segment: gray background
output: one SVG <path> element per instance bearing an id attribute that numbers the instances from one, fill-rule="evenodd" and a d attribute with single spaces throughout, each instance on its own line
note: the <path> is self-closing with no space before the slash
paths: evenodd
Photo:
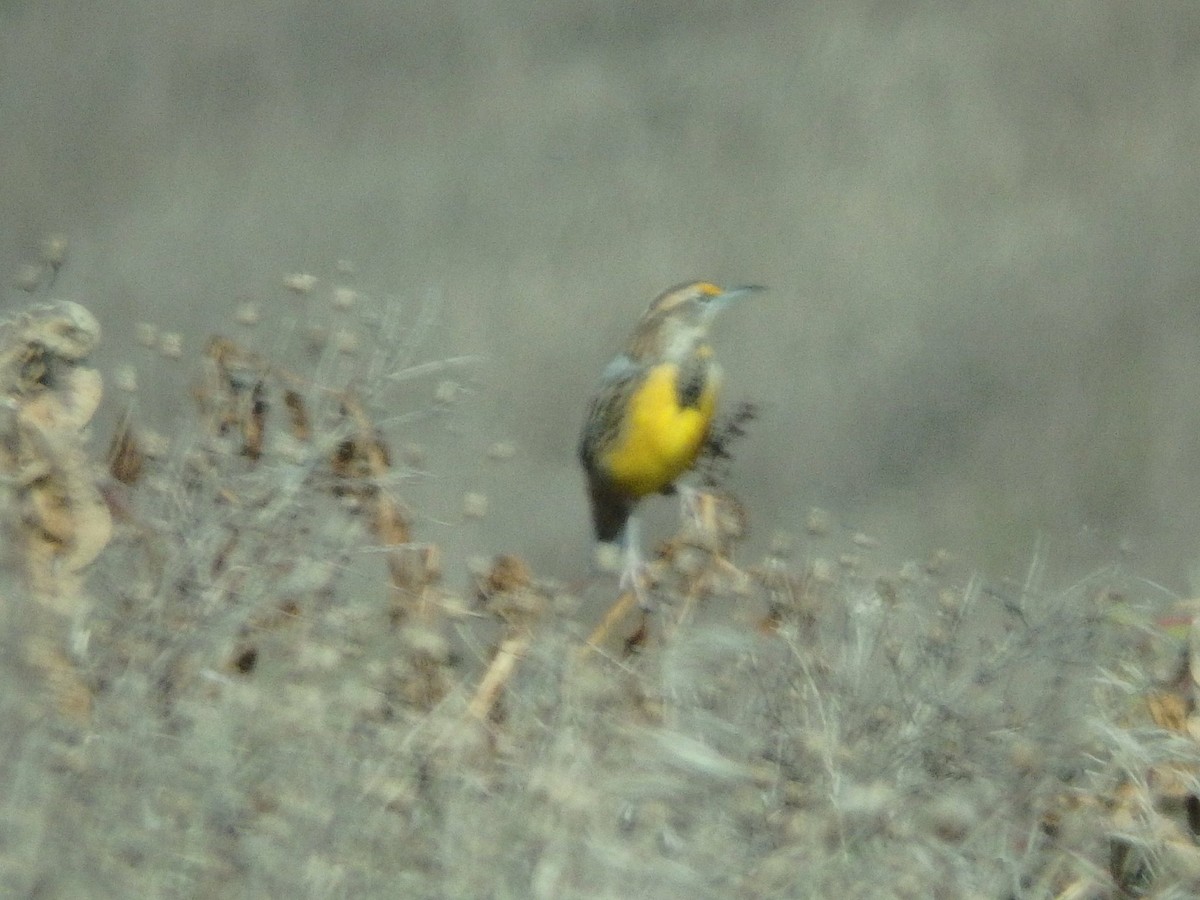
<path id="1" fill-rule="evenodd" d="M 236 333 L 235 304 L 256 299 L 275 320 L 299 308 L 279 284 L 293 270 L 331 277 L 339 257 L 356 262 L 355 286 L 375 296 L 440 297 L 422 358 L 482 353 L 457 412 L 393 436 L 426 444 L 431 479 L 412 493 L 426 532 L 461 552 L 520 552 L 542 572 L 573 580 L 587 574 L 588 531 L 573 442 L 595 378 L 652 295 L 690 276 L 773 288 L 720 321 L 715 338 L 732 399 L 753 399 L 762 411 L 737 455 L 729 485 L 747 501 L 759 544 L 775 529 L 797 530 L 814 503 L 901 555 L 946 546 L 970 564 L 1001 574 L 1022 568 L 1040 534 L 1061 565 L 1082 567 L 1117 558 L 1181 591 L 1197 546 L 1198 234 L 1200 222 L 1200 10 L 1193 2 L 943 3 L 516 2 L 148 4 L 115 0 L 82 13 L 75 2 L 0 3 L 0 273 L 14 273 L 50 231 L 68 235 L 72 253 L 53 293 L 89 303 L 107 329 L 102 366 L 132 361 L 141 372 L 140 417 L 169 433 L 186 409 L 200 345 L 210 332 Z M 185 334 L 188 358 L 171 365 L 136 347 L 129 328 L 142 319 Z M 457 512 L 466 489 L 489 494 L 490 516 L 463 528 Z M 483 454 L 495 439 L 516 440 L 519 456 L 497 465 Z M 242 336 L 268 355 L 285 346 L 268 327 Z M 650 535 L 665 533 L 672 510 L 664 501 L 651 509 Z M 428 405 L 434 383 L 417 381 L 403 404 Z M 4 304 L 22 302 L 5 274 Z"/>

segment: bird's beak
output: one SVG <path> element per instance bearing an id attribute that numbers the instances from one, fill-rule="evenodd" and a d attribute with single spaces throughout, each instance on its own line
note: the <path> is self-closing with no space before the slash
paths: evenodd
<path id="1" fill-rule="evenodd" d="M 709 305 L 714 314 L 724 309 L 736 301 L 750 294 L 765 290 L 765 287 L 758 285 L 746 285 L 732 288 L 724 291 L 713 298 Z"/>
<path id="2" fill-rule="evenodd" d="M 746 295 L 762 291 L 766 289 L 763 285 L 746 285 L 729 289 L 725 291 L 717 298 L 722 304 L 726 304 Z"/>

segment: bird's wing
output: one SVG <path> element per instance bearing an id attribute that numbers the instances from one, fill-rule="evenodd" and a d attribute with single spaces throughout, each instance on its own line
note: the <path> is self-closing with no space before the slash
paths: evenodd
<path id="1" fill-rule="evenodd" d="M 646 367 L 638 364 L 626 354 L 620 354 L 611 361 L 602 374 L 600 384 L 590 404 L 579 445 L 579 455 L 591 479 L 603 478 L 603 474 L 597 469 L 595 464 L 604 447 L 617 438 L 622 422 L 620 412 L 637 382 L 644 376 Z"/>

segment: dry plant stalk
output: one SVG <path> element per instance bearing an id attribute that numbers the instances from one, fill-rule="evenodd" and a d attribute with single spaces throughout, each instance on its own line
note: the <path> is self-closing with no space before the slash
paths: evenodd
<path id="1" fill-rule="evenodd" d="M 256 462 L 262 455 L 266 409 L 265 384 L 268 368 L 263 360 L 226 337 L 212 337 L 205 348 L 203 381 L 194 394 L 205 420 L 206 430 L 215 437 L 225 438 L 233 431 L 241 436 L 241 454 Z"/>
<path id="2" fill-rule="evenodd" d="M 101 401 L 102 385 L 99 374 L 84 363 L 101 336 L 98 322 L 84 307 L 72 302 L 60 302 L 33 308 L 0 326 L 0 389 L 4 393 L 0 415 L 0 475 L 9 491 L 4 510 L 8 549 L 24 577 L 29 596 L 41 610 L 28 618 L 38 622 L 26 645 L 26 660 L 46 681 L 61 710 L 78 718 L 86 716 L 91 694 L 75 671 L 65 647 L 69 619 L 78 614 L 86 600 L 84 571 L 109 542 L 112 534 L 111 514 L 96 484 L 84 444 L 85 430 Z"/>
<path id="3" fill-rule="evenodd" d="M 390 450 L 359 399 L 348 392 L 340 397 L 334 432 L 347 431 L 329 454 L 328 465 L 335 480 L 334 495 L 353 498 L 365 513 L 367 530 L 387 552 L 387 563 L 392 590 L 393 617 L 398 622 L 407 621 L 416 610 L 426 617 L 434 607 L 424 593 L 436 575 L 436 553 L 413 552 L 411 529 L 405 513 L 393 495 L 383 487 L 392 467 Z M 204 380 L 195 393 L 209 434 L 216 438 L 238 437 L 240 454 L 257 463 L 265 449 L 269 397 L 273 393 L 280 395 L 292 438 L 305 444 L 313 439 L 313 425 L 301 393 L 294 386 L 303 380 L 294 374 L 272 368 L 265 361 L 226 337 L 213 337 L 206 346 Z M 273 380 L 284 382 L 276 391 Z"/>
<path id="4" fill-rule="evenodd" d="M 348 393 L 341 399 L 341 412 L 351 430 L 350 436 L 340 442 L 331 460 L 331 469 L 340 482 L 339 490 L 355 496 L 366 513 L 367 528 L 378 543 L 388 550 L 386 557 L 392 593 L 392 617 L 395 624 L 405 624 L 413 620 L 428 622 L 434 615 L 437 608 L 429 593 L 438 571 L 436 551 L 429 547 L 417 548 L 412 545 L 411 527 L 401 505 L 383 486 L 392 466 L 391 454 L 379 431 L 370 419 L 358 398 Z"/>
<path id="5" fill-rule="evenodd" d="M 480 721 L 487 721 L 494 718 L 498 703 L 505 686 L 515 673 L 521 660 L 532 644 L 535 624 L 545 610 L 545 599 L 533 587 L 532 573 L 524 561 L 512 555 L 501 555 L 494 560 L 492 568 L 478 586 L 478 595 L 488 610 L 504 622 L 505 632 L 468 706 L 468 715 Z"/>
<path id="6" fill-rule="evenodd" d="M 387 484 L 392 475 L 392 454 L 382 434 L 357 396 L 348 391 L 334 394 L 337 411 L 327 430 L 328 448 L 319 445 L 318 453 L 325 462 L 325 477 L 314 480 L 351 510 L 351 515 L 361 519 L 373 542 L 384 550 L 389 582 L 390 612 L 393 625 L 436 630 L 440 625 L 440 599 L 435 588 L 440 572 L 437 546 L 414 544 L 408 515 Z M 195 393 L 210 437 L 224 442 L 232 438 L 239 454 L 256 466 L 268 449 L 271 401 L 278 400 L 284 414 L 284 427 L 295 443 L 312 444 L 319 434 L 301 391 L 307 381 L 294 373 L 273 366 L 228 338 L 214 337 L 206 347 L 204 380 Z M 426 659 L 413 649 L 405 696 L 425 698 L 431 705 L 448 690 L 442 659 Z"/>
<path id="7" fill-rule="evenodd" d="M 600 622 L 589 635 L 582 650 L 582 656 L 598 650 L 603 645 L 614 628 L 630 614 L 637 602 L 636 594 L 632 591 L 626 591 L 620 595 L 604 615 Z"/>
<path id="8" fill-rule="evenodd" d="M 1062 898 L 1105 895 L 1115 888 L 1121 896 L 1150 895 L 1159 877 L 1169 880 L 1186 874 L 1192 883 L 1200 874 L 1200 794 L 1196 791 L 1200 778 L 1200 744 L 1191 755 L 1180 748 L 1163 759 L 1135 762 L 1128 754 L 1114 772 L 1115 782 L 1111 789 L 1093 795 L 1074 793 L 1057 796 L 1042 816 L 1042 830 L 1055 835 L 1064 819 L 1083 816 L 1102 821 L 1108 836 L 1108 859 L 1102 875 L 1083 876 L 1063 886 L 1054 896 Z M 1164 683 L 1137 695 L 1138 701 L 1117 722 L 1121 729 L 1134 729 L 1149 723 L 1183 741 L 1200 742 L 1200 722 L 1197 693 L 1200 682 L 1200 629 L 1197 622 L 1198 603 L 1194 600 L 1180 604 L 1175 618 L 1187 622 L 1188 636 L 1178 671 Z"/>
<path id="9" fill-rule="evenodd" d="M 503 638 L 475 692 L 468 706 L 468 715 L 482 721 L 488 720 L 496 706 L 505 685 L 515 673 L 519 662 L 528 650 L 532 642 L 532 631 L 519 631 Z"/>
<path id="10" fill-rule="evenodd" d="M 746 533 L 746 513 L 740 503 L 725 491 L 704 490 L 696 493 L 683 516 L 679 532 L 660 546 L 658 559 L 647 565 L 646 578 L 655 585 L 664 584 L 672 574 L 676 594 L 683 598 L 683 603 L 666 627 L 668 636 L 689 618 L 701 597 L 708 593 L 721 592 L 747 584 L 751 577 L 728 559 L 733 547 Z M 600 649 L 614 629 L 637 608 L 637 596 L 632 590 L 620 595 L 588 637 L 582 650 L 583 656 Z M 622 643 L 627 654 L 648 639 L 648 618 L 643 611 L 637 627 Z"/>

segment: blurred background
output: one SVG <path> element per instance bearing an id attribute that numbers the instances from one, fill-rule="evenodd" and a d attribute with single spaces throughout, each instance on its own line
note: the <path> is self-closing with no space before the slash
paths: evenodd
<path id="1" fill-rule="evenodd" d="M 756 402 L 760 413 L 737 450 L 729 483 L 750 509 L 754 555 L 776 531 L 802 532 L 808 508 L 821 505 L 844 529 L 878 537 L 886 554 L 923 556 L 939 546 L 991 575 L 1020 573 L 1038 544 L 1064 572 L 1119 561 L 1179 592 L 1199 554 L 1200 260 L 1193 246 L 1200 228 L 1200 8 L 1191 2 L 778 2 L 371 2 L 106 3 L 85 14 L 72 2 L 0 3 L 0 268 L 3 309 L 28 300 L 16 283 L 48 233 L 67 236 L 70 255 L 49 294 L 85 302 L 106 327 L 101 367 L 137 366 L 139 419 L 169 435 L 178 432 L 207 335 L 230 333 L 286 366 L 304 367 L 283 335 L 310 303 L 282 289 L 285 275 L 304 271 L 384 303 L 407 303 L 421 329 L 420 361 L 477 353 L 448 415 L 408 421 L 398 413 L 432 404 L 440 376 L 397 383 L 379 398 L 397 406 L 392 438 L 423 445 L 428 476 L 409 495 L 427 533 L 460 554 L 518 552 L 541 573 L 574 580 L 588 574 L 589 531 L 574 442 L 595 380 L 651 297 L 686 278 L 771 286 L 718 323 L 714 341 L 728 376 L 727 400 Z M 183 334 L 184 358 L 168 361 L 136 344 L 136 322 Z M 653 502 L 647 535 L 669 534 L 673 502 Z M 463 522 L 463 493 L 487 494 L 487 516 Z M 255 331 L 234 323 L 237 308 L 258 302 L 265 321 Z M 488 458 L 497 440 L 516 445 L 511 460 Z M 127 401 L 110 390 L 109 422 Z"/>

